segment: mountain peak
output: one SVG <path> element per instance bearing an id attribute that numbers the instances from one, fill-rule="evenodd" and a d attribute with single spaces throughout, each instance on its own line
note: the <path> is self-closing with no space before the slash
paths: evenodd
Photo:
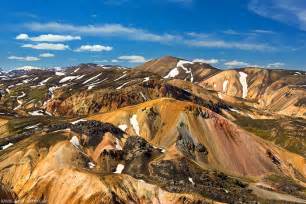
<path id="1" fill-rule="evenodd" d="M 164 56 L 156 60 L 181 60 L 181 58 L 176 57 L 168 55 Z"/>

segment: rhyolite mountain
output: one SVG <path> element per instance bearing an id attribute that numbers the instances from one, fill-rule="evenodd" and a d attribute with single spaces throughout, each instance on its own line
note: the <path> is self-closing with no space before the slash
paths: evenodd
<path id="1" fill-rule="evenodd" d="M 226 70 L 219 69 L 199 61 L 190 61 L 169 56 L 152 60 L 134 68 L 109 65 L 85 64 L 59 69 L 23 69 L 0 73 L 0 198 L 26 203 L 35 200 L 40 202 L 57 203 L 232 203 L 306 203 L 306 146 L 306 72 L 249 67 Z"/>

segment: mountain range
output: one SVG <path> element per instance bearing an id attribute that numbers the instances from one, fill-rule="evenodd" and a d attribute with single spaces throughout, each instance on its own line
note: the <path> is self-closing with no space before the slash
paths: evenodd
<path id="1" fill-rule="evenodd" d="M 256 67 L 237 68 L 222 70 L 200 61 L 190 61 L 170 56 L 152 60 L 133 68 L 110 65 L 84 64 L 60 69 L 49 69 L 29 68 L 0 73 L 0 198 L 11 201 L 18 200 L 25 203 L 33 201 L 52 203 L 306 203 L 306 72 L 297 70 L 271 69 Z"/>

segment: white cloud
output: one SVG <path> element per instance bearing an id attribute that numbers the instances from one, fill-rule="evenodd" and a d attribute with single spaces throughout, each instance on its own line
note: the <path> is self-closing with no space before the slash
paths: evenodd
<path id="1" fill-rule="evenodd" d="M 143 63 L 147 61 L 145 58 L 145 57 L 137 55 L 132 55 L 128 56 L 122 56 L 118 57 L 119 60 L 128 61 L 126 62 L 133 63 Z"/>
<path id="2" fill-rule="evenodd" d="M 190 32 L 186 33 L 187 35 L 187 36 L 198 39 L 204 39 L 210 37 L 210 34 L 203 33 Z"/>
<path id="3" fill-rule="evenodd" d="M 116 63 L 120 62 L 118 61 L 120 60 L 114 59 L 112 60 L 111 61 L 111 62 Z"/>
<path id="4" fill-rule="evenodd" d="M 16 39 L 19 40 L 28 40 L 29 38 L 30 37 L 26 34 L 18 34 L 20 35 L 16 36 Z"/>
<path id="5" fill-rule="evenodd" d="M 24 57 L 14 56 L 9 56 L 8 59 L 12 60 L 27 61 L 39 61 L 40 59 L 41 58 L 29 56 Z"/>
<path id="6" fill-rule="evenodd" d="M 229 30 L 225 30 L 221 32 L 227 35 L 245 36 L 249 36 L 247 37 L 258 34 L 263 35 L 271 34 L 275 34 L 277 33 L 271 30 L 257 29 L 255 29 L 247 31 L 239 31 L 231 29 L 227 29 Z"/>
<path id="7" fill-rule="evenodd" d="M 238 67 L 249 66 L 249 63 L 241 61 L 233 60 L 234 61 L 229 61 L 224 63 L 224 65 L 225 65 L 229 67 Z"/>
<path id="8" fill-rule="evenodd" d="M 300 28 L 300 29 L 305 31 L 306 29 L 306 6 L 305 1 L 301 0 L 267 0 L 263 1 L 259 0 L 250 0 L 250 1 L 248 5 L 249 10 L 260 16 L 271 19 L 290 25 Z"/>
<path id="9" fill-rule="evenodd" d="M 78 52 L 82 52 L 86 51 L 91 52 L 98 52 L 107 51 L 111 51 L 113 48 L 109 46 L 97 45 L 83 45 L 81 46 L 74 51 Z"/>
<path id="10" fill-rule="evenodd" d="M 243 33 L 234 30 L 232 29 L 227 29 L 229 30 L 224 30 L 223 33 L 229 35 L 240 35 Z"/>
<path id="11" fill-rule="evenodd" d="M 285 64 L 286 63 L 279 62 L 269 63 L 271 64 L 265 65 L 251 64 L 246 62 L 235 60 L 231 60 L 233 61 L 228 61 L 223 64 L 227 66 L 228 67 L 255 67 L 272 68 L 280 68 L 284 66 Z"/>
<path id="12" fill-rule="evenodd" d="M 33 31 L 46 32 L 58 32 L 62 33 L 65 32 L 76 33 L 85 35 L 98 36 L 121 37 L 126 37 L 133 40 L 147 41 L 158 42 L 166 42 L 176 40 L 181 37 L 168 34 L 155 34 L 142 29 L 135 28 L 131 27 L 127 27 L 120 24 L 115 24 L 93 25 L 77 25 L 57 23 L 58 22 L 42 23 L 35 22 L 33 23 L 29 23 L 24 25 L 24 27 Z"/>
<path id="13" fill-rule="evenodd" d="M 94 63 L 105 63 L 110 62 L 108 60 L 104 59 L 102 60 L 95 60 Z"/>
<path id="14" fill-rule="evenodd" d="M 45 43 L 40 43 L 38 44 L 25 44 L 21 46 L 24 48 L 29 48 L 41 50 L 64 50 L 69 49 L 69 46 L 64 44 L 58 43 L 59 44 Z"/>
<path id="15" fill-rule="evenodd" d="M 219 60 L 217 59 L 194 59 L 193 62 L 196 62 L 210 64 L 215 64 L 219 63 Z"/>
<path id="16" fill-rule="evenodd" d="M 62 35 L 58 35 L 50 34 L 40 35 L 36 37 L 30 37 L 29 35 L 25 34 L 20 34 L 15 38 L 18 40 L 28 40 L 36 42 L 62 42 L 76 40 L 81 40 L 81 38 L 80 36 Z"/>
<path id="17" fill-rule="evenodd" d="M 208 40 L 187 40 L 186 43 L 191 46 L 200 47 L 218 48 L 233 49 L 247 50 L 266 51 L 272 50 L 276 49 L 266 44 L 257 43 L 239 42 L 233 42 L 221 40 L 212 40 L 206 39 Z"/>
<path id="18" fill-rule="evenodd" d="M 270 30 L 256 29 L 251 31 L 254 33 L 261 34 L 275 34 L 276 32 Z"/>
<path id="19" fill-rule="evenodd" d="M 51 58 L 55 56 L 54 54 L 50 53 L 43 53 L 39 55 L 40 57 L 47 58 Z"/>
<path id="20" fill-rule="evenodd" d="M 191 32 L 179 35 L 174 35 L 166 33 L 162 34 L 158 34 L 142 29 L 132 27 L 128 27 L 120 24 L 113 24 L 91 25 L 80 25 L 66 24 L 54 22 L 44 23 L 34 22 L 32 23 L 23 24 L 25 28 L 32 31 L 43 32 L 71 33 L 75 35 L 83 35 L 101 37 L 115 37 L 126 38 L 131 40 L 144 41 L 166 43 L 181 43 L 196 47 L 220 48 L 227 49 L 232 49 L 264 51 L 268 51 L 275 50 L 275 47 L 269 45 L 269 44 L 253 41 L 249 41 L 249 37 L 240 41 L 230 41 L 219 38 L 216 35 L 214 39 L 211 34 L 206 34 Z M 268 33 L 264 30 L 255 30 L 257 31 L 249 32 L 254 34 L 259 33 Z M 231 30 L 226 32 L 232 33 L 235 31 Z M 24 39 L 27 36 L 23 36 Z"/>
<path id="21" fill-rule="evenodd" d="M 28 66 L 25 66 L 14 68 L 16 70 L 31 70 L 40 69 L 44 69 L 42 67 L 38 67 L 30 66 L 26 65 Z"/>
<path id="22" fill-rule="evenodd" d="M 271 63 L 267 65 L 267 68 L 277 68 L 282 67 L 286 64 L 285 63 L 279 62 L 274 62 L 276 63 Z"/>

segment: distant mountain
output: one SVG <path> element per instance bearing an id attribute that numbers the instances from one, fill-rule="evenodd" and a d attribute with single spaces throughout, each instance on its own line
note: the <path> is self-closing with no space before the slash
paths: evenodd
<path id="1" fill-rule="evenodd" d="M 137 70 L 142 71 L 146 71 L 150 72 L 155 73 L 166 79 L 176 78 L 189 81 L 194 83 L 198 83 L 210 76 L 218 72 L 219 70 L 211 66 L 211 65 L 199 62 L 193 62 L 173 57 L 167 56 L 160 59 L 152 60 L 146 63 L 135 68 Z"/>

